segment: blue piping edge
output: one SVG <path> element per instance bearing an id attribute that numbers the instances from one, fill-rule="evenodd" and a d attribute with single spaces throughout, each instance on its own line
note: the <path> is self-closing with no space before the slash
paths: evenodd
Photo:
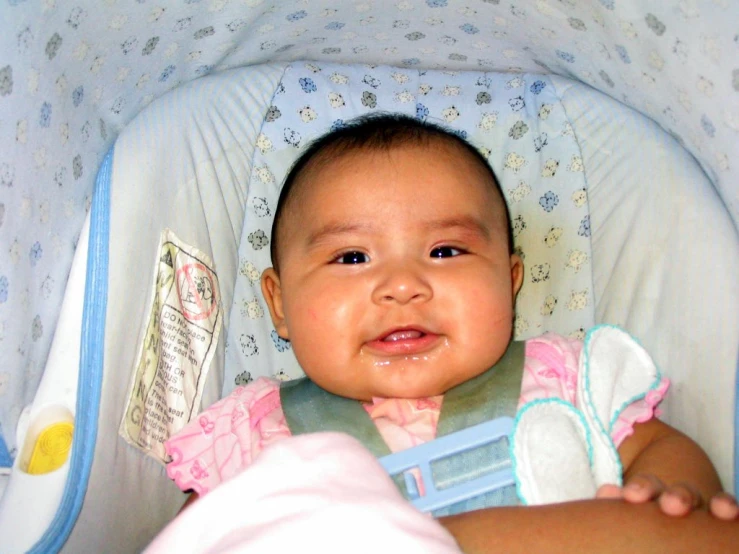
<path id="1" fill-rule="evenodd" d="M 11 456 L 4 438 L 2 430 L 2 426 L 0 426 L 0 468 L 11 468 L 13 465 L 13 457 Z"/>
<path id="2" fill-rule="evenodd" d="M 79 515 L 88 485 L 96 443 L 103 371 L 104 345 L 108 282 L 110 203 L 110 187 L 114 147 L 110 148 L 103 160 L 96 179 L 90 217 L 90 230 L 80 350 L 80 365 L 77 394 L 74 437 L 69 471 L 62 499 L 53 521 L 42 537 L 29 552 L 35 554 L 58 552 L 67 540 Z"/>
<path id="3" fill-rule="evenodd" d="M 735 381 L 735 394 L 734 398 L 735 410 L 734 445 L 734 495 L 736 495 L 739 490 L 739 354 L 737 360 L 737 367 Z"/>
<path id="4" fill-rule="evenodd" d="M 529 505 L 529 500 L 524 497 L 521 491 L 521 484 L 518 473 L 518 461 L 514 453 L 516 439 L 520 421 L 525 412 L 540 405 L 547 404 L 556 404 L 561 405 L 577 416 L 585 432 L 588 457 L 591 469 L 593 465 L 593 456 L 592 435 L 582 411 L 577 408 L 571 403 L 559 398 L 542 398 L 533 400 L 528 402 L 517 411 L 510 437 L 509 444 L 509 456 L 511 461 L 517 495 L 522 505 Z"/>

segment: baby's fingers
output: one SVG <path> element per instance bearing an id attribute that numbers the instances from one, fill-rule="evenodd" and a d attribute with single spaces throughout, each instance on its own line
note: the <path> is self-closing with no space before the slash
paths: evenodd
<path id="1" fill-rule="evenodd" d="M 596 499 L 623 499 L 623 488 L 617 485 L 611 484 L 604 484 L 599 487 L 596 493 Z"/>
<path id="2" fill-rule="evenodd" d="M 631 503 L 644 503 L 658 498 L 665 490 L 665 486 L 662 481 L 653 475 L 647 474 L 640 474 L 630 478 L 623 488 L 623 499 Z"/>
<path id="3" fill-rule="evenodd" d="M 671 486 L 659 496 L 658 501 L 661 511 L 667 515 L 678 517 L 684 516 L 701 506 L 703 501 L 701 495 L 691 487 L 685 484 L 677 484 Z"/>
<path id="4" fill-rule="evenodd" d="M 709 507 L 711 514 L 718 519 L 729 521 L 735 521 L 739 516 L 739 507 L 734 497 L 727 493 L 719 493 L 711 498 Z"/>

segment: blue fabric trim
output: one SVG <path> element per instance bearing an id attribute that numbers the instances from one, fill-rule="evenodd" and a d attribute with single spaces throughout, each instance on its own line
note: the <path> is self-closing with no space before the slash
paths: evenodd
<path id="1" fill-rule="evenodd" d="M 0 425 L 0 467 L 6 468 L 10 468 L 13 464 L 13 460 L 7 447 L 6 441 L 4 440 L 4 436 L 2 431 L 2 427 Z"/>
<path id="2" fill-rule="evenodd" d="M 517 459 L 514 454 L 515 443 L 520 420 L 524 413 L 533 407 L 544 404 L 561 404 L 577 415 L 585 432 L 589 464 L 592 469 L 593 463 L 593 447 L 591 437 L 591 433 L 586 421 L 583 413 L 572 404 L 559 398 L 548 398 L 544 399 L 538 399 L 528 402 L 519 409 L 514 421 L 509 443 L 509 456 L 511 461 L 517 495 L 522 505 L 529 505 L 528 500 L 522 495 L 520 481 L 518 475 L 518 468 Z"/>
<path id="3" fill-rule="evenodd" d="M 91 209 L 90 232 L 80 350 L 80 363 L 74 435 L 69 471 L 64 492 L 54 520 L 41 538 L 29 552 L 43 554 L 61 550 L 77 520 L 87 488 L 92 465 L 96 442 L 103 370 L 104 341 L 107 303 L 110 205 L 110 187 L 114 147 L 111 148 L 104 158 L 97 176 Z"/>
<path id="4" fill-rule="evenodd" d="M 736 495 L 739 491 L 739 357 L 738 355 L 737 363 L 737 367 L 735 381 L 735 394 L 734 398 L 735 408 L 735 420 L 734 443 L 734 494 Z"/>

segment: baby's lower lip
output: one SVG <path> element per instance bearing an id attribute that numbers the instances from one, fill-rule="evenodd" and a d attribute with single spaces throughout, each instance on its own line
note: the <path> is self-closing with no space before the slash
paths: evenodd
<path id="1" fill-rule="evenodd" d="M 406 355 L 421 354 L 433 348 L 441 336 L 431 333 L 425 333 L 416 338 L 401 338 L 389 341 L 378 339 L 366 342 L 366 346 L 375 351 L 385 355 Z"/>

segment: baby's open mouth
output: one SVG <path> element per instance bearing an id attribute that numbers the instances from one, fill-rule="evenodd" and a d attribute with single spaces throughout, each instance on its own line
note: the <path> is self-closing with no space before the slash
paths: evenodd
<path id="1" fill-rule="evenodd" d="M 433 332 L 419 327 L 406 327 L 393 329 L 383 333 L 376 338 L 365 343 L 371 350 L 382 355 L 394 356 L 397 355 L 411 355 L 420 354 L 434 348 L 440 339 L 440 336 Z"/>
<path id="2" fill-rule="evenodd" d="M 393 331 L 388 334 L 380 339 L 384 342 L 393 342 L 405 340 L 411 340 L 421 338 L 427 334 L 422 331 L 415 329 L 405 329 Z"/>

